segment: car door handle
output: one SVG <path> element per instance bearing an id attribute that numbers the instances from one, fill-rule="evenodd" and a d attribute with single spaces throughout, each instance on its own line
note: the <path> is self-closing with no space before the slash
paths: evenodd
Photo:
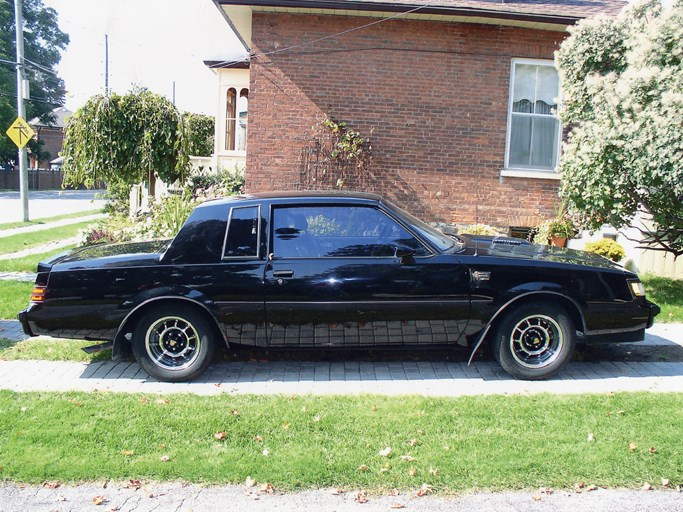
<path id="1" fill-rule="evenodd" d="M 291 270 L 281 270 L 277 271 L 273 271 L 273 276 L 276 278 L 289 278 L 293 277 L 295 271 Z"/>

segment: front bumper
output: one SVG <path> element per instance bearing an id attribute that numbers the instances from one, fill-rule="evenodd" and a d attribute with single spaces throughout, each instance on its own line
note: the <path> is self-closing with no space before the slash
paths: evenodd
<path id="1" fill-rule="evenodd" d="M 28 309 L 22 311 L 17 314 L 17 318 L 19 321 L 25 334 L 31 337 L 35 336 L 30 327 L 28 320 Z"/>
<path id="2" fill-rule="evenodd" d="M 647 300 L 646 301 L 646 306 L 649 307 L 649 316 L 647 326 L 647 328 L 651 328 L 654 323 L 654 320 L 657 315 L 661 312 L 661 308 L 657 305 Z"/>

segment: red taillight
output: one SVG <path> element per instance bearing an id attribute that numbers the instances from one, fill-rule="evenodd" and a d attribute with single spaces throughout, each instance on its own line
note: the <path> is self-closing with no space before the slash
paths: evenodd
<path id="1" fill-rule="evenodd" d="M 44 301 L 46 288 L 45 286 L 34 286 L 34 287 L 31 293 L 30 300 L 31 303 L 41 303 Z"/>

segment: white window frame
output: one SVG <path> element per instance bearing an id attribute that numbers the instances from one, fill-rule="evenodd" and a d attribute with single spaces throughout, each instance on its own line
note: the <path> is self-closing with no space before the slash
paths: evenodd
<path id="1" fill-rule="evenodd" d="M 518 64 L 526 64 L 530 65 L 555 67 L 555 63 L 553 60 L 535 59 L 512 59 L 511 64 L 507 121 L 505 155 L 505 167 L 501 172 L 501 176 L 514 177 L 551 179 L 560 179 L 560 175 L 557 171 L 557 164 L 554 169 L 510 167 L 509 161 L 512 125 L 515 76 L 515 69 Z M 556 149 L 559 161 L 562 137 L 562 124 L 560 123 L 556 143 Z M 554 117 L 559 119 L 556 113 Z M 560 93 L 558 89 L 558 98 Z"/>

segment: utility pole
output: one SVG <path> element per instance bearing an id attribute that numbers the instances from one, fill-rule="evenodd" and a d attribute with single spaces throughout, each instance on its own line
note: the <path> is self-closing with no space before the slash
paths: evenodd
<path id="1" fill-rule="evenodd" d="M 18 117 L 25 119 L 26 115 L 24 100 L 24 80 L 23 65 L 24 57 L 23 34 L 22 4 L 21 0 L 14 0 L 15 14 L 15 27 L 16 53 L 17 109 Z M 18 150 L 19 157 L 20 179 L 20 196 L 23 212 L 23 222 L 29 222 L 28 184 L 27 153 L 26 146 Z"/>
<path id="2" fill-rule="evenodd" d="M 174 80 L 172 83 L 172 102 L 175 107 L 176 95 L 176 83 Z"/>
<path id="3" fill-rule="evenodd" d="M 109 53 L 108 38 L 108 34 L 105 34 L 105 96 L 108 97 L 109 95 Z"/>

